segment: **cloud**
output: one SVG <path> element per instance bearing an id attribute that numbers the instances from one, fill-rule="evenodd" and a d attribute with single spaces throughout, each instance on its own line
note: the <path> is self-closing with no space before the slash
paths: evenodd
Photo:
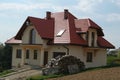
<path id="1" fill-rule="evenodd" d="M 98 1 L 94 0 L 77 0 L 78 3 L 77 3 L 73 5 L 68 5 L 60 6 L 56 4 L 48 2 L 37 3 L 35 2 L 31 3 L 33 2 L 19 3 L 9 3 L 11 2 L 7 3 L 0 3 L 0 10 L 25 10 L 26 12 L 26 10 L 41 9 L 49 9 L 50 8 L 56 11 L 60 11 L 66 8 L 69 9 L 73 9 L 83 12 L 93 12 L 95 10 L 95 6 L 98 6 L 96 5 L 100 3 L 104 1 L 102 0 L 96 0 Z"/>
<path id="2" fill-rule="evenodd" d="M 120 7 L 120 0 L 112 0 L 112 3 L 114 3 L 118 6 Z"/>
<path id="3" fill-rule="evenodd" d="M 44 3 L 36 4 L 38 3 L 34 4 L 29 4 L 15 3 L 0 3 L 0 10 L 27 10 L 38 9 L 42 9 L 49 8 L 51 5 L 52 4 Z"/>
<path id="4" fill-rule="evenodd" d="M 118 13 L 110 13 L 112 14 L 108 14 L 106 17 L 106 19 L 109 23 L 110 22 L 120 21 L 120 14 Z"/>
<path id="5" fill-rule="evenodd" d="M 79 0 L 78 4 L 75 6 L 74 7 L 79 10 L 85 12 L 92 12 L 96 9 L 95 8 L 98 4 L 103 2 L 103 0 Z"/>

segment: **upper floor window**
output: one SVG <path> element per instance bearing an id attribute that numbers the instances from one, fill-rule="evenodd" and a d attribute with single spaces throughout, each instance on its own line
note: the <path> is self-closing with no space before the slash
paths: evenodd
<path id="1" fill-rule="evenodd" d="M 36 34 L 35 29 L 31 29 L 30 32 L 29 43 L 31 44 L 35 44 L 36 38 Z"/>
<path id="2" fill-rule="evenodd" d="M 88 44 L 89 41 L 89 32 L 87 31 L 86 36 L 86 40 Z"/>
<path id="3" fill-rule="evenodd" d="M 95 34 L 96 33 L 92 32 L 91 42 L 91 46 L 94 46 L 95 40 Z"/>

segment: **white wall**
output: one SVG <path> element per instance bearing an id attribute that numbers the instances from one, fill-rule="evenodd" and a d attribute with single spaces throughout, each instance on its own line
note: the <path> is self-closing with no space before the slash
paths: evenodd
<path id="1" fill-rule="evenodd" d="M 25 30 L 22 37 L 22 43 L 24 44 L 28 44 L 29 43 L 29 39 L 30 31 L 31 29 L 35 29 L 36 33 L 36 40 L 35 38 L 36 42 L 35 40 L 36 44 L 43 44 L 43 41 L 40 36 L 36 30 L 33 26 L 28 26 Z"/>
<path id="2" fill-rule="evenodd" d="M 23 49 L 18 45 L 13 45 L 12 48 L 13 46 L 12 55 L 12 65 L 13 67 L 18 66 L 19 63 L 20 65 L 21 59 L 22 58 L 16 58 L 16 50 L 19 49 Z"/>
<path id="3" fill-rule="evenodd" d="M 69 49 L 69 54 L 75 56 L 85 63 L 86 68 L 91 67 L 95 67 L 102 66 L 106 65 L 106 49 L 97 49 L 96 53 L 94 50 L 96 49 L 89 49 L 91 48 L 87 49 L 83 48 L 84 47 L 76 46 L 67 46 Z M 67 50 L 62 46 L 55 45 L 50 47 L 49 45 L 50 49 L 49 47 L 48 52 L 49 50 L 48 55 L 48 59 L 49 61 L 52 57 L 53 59 L 53 52 L 66 52 L 67 54 Z M 92 52 L 93 54 L 93 61 L 91 62 L 86 62 L 87 54 L 87 52 Z"/>
<path id="4" fill-rule="evenodd" d="M 18 64 L 21 64 L 22 58 L 16 58 L 16 51 L 17 49 L 21 49 L 22 50 L 22 54 L 25 54 L 24 57 L 25 57 L 25 63 L 30 64 L 30 65 L 37 65 L 40 66 L 41 61 L 40 61 L 40 57 L 42 57 L 40 56 L 41 55 L 41 49 L 38 48 L 36 49 L 35 48 L 32 49 L 32 48 L 26 48 L 26 49 L 23 49 L 20 45 L 15 45 L 13 46 L 13 52 L 12 52 L 12 65 L 14 67 L 16 66 L 17 68 Z M 32 58 L 34 57 L 34 52 L 33 52 L 34 50 L 38 50 L 38 56 L 37 59 Z M 30 50 L 30 53 L 29 53 L 29 59 L 26 59 L 26 51 L 28 49 Z M 23 50 L 24 50 L 24 51 Z M 23 53 L 24 52 L 24 53 Z"/>

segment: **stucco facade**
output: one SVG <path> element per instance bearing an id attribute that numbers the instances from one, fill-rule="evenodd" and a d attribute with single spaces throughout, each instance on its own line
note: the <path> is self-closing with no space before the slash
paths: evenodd
<path id="1" fill-rule="evenodd" d="M 31 29 L 35 29 L 34 28 L 33 26 L 28 26 L 30 27 L 26 28 L 25 33 L 24 31 L 22 39 L 23 43 L 24 44 L 17 45 L 13 45 L 13 49 L 12 62 L 12 66 L 18 66 L 20 63 L 22 66 L 22 58 L 16 58 L 16 51 L 17 49 L 21 49 L 22 50 L 22 54 L 26 54 L 26 50 L 29 50 L 30 52 L 29 59 L 25 59 L 24 62 L 26 64 L 32 65 L 43 66 L 43 62 L 45 62 L 41 59 L 41 48 L 45 49 L 43 50 L 48 52 L 48 59 L 47 59 L 48 61 L 53 58 L 53 53 L 56 52 L 63 52 L 61 53 L 65 52 L 67 55 L 67 49 L 63 47 L 66 46 L 68 49 L 69 47 L 69 54 L 77 57 L 81 59 L 81 61 L 83 61 L 85 63 L 86 67 L 94 67 L 106 65 L 106 49 L 100 48 L 91 48 L 87 47 L 89 48 L 79 46 L 71 45 L 47 45 L 47 40 L 41 39 L 41 38 L 36 31 L 36 44 L 39 44 L 37 45 L 28 45 L 29 43 L 29 36 L 28 36 L 30 32 Z M 87 54 L 87 52 L 91 52 L 93 53 L 92 57 L 93 55 L 93 61 L 91 62 L 86 62 Z M 95 30 L 94 29 L 90 29 L 89 32 L 90 33 L 89 36 L 89 44 L 91 47 L 91 33 L 94 32 L 96 33 L 94 34 L 97 34 Z M 33 57 L 33 50 L 38 50 L 37 60 L 34 60 Z M 96 39 L 97 39 L 95 35 L 95 47 L 97 47 Z M 86 35 L 84 35 L 83 37 L 84 39 Z M 24 58 L 27 56 L 23 55 Z M 43 55 L 42 59 L 45 56 Z M 44 54 L 43 52 L 42 55 L 43 54 Z"/>

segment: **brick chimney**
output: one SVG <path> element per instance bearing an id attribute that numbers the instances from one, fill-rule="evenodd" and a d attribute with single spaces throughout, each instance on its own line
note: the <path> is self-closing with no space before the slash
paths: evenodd
<path id="1" fill-rule="evenodd" d="M 66 9 L 64 9 L 64 19 L 68 19 L 68 12 L 70 12 Z"/>
<path id="2" fill-rule="evenodd" d="M 46 14 L 46 19 L 51 19 L 51 12 L 47 11 Z"/>

